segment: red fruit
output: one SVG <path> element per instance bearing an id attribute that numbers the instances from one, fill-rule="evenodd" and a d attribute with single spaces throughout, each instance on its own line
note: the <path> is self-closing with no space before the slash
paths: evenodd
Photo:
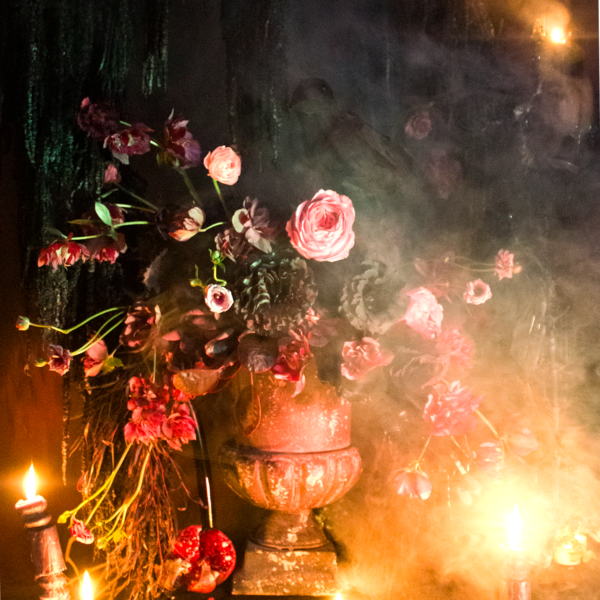
<path id="1" fill-rule="evenodd" d="M 200 537 L 202 530 L 202 525 L 194 525 L 186 528 L 179 533 L 175 542 L 173 552 L 175 556 L 193 564 L 197 561 L 200 555 Z"/>

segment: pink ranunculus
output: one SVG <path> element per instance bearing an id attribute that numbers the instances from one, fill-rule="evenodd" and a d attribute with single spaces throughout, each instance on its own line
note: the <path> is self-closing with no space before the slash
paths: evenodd
<path id="1" fill-rule="evenodd" d="M 500 280 L 505 277 L 508 278 L 512 278 L 513 274 L 517 274 L 521 272 L 522 268 L 520 265 L 514 265 L 514 255 L 507 250 L 501 249 L 495 257 L 495 272 Z"/>
<path id="2" fill-rule="evenodd" d="M 70 527 L 70 533 L 73 538 L 81 543 L 89 545 L 94 542 L 94 535 L 89 531 L 84 522 L 77 519 L 73 518 L 72 523 Z"/>
<path id="3" fill-rule="evenodd" d="M 356 380 L 361 378 L 376 367 L 388 365 L 392 362 L 394 355 L 381 349 L 379 342 L 369 337 L 365 337 L 360 342 L 352 341 L 345 341 L 342 352 L 343 362 L 341 366 L 341 372 L 343 376 L 350 380 Z"/>
<path id="4" fill-rule="evenodd" d="M 238 181 L 241 171 L 241 160 L 238 154 L 232 148 L 224 146 L 221 146 L 208 153 L 204 160 L 204 165 L 207 169 L 210 177 L 219 182 L 228 185 L 233 185 Z"/>
<path id="5" fill-rule="evenodd" d="M 529 429 L 525 428 L 519 431 L 515 431 L 508 434 L 506 438 L 506 441 L 511 450 L 520 456 L 525 456 L 533 452 L 538 449 L 539 443 L 534 434 Z"/>
<path id="6" fill-rule="evenodd" d="M 106 103 L 92 103 L 89 98 L 85 98 L 82 102 L 80 110 L 77 118 L 78 126 L 95 140 L 102 140 L 115 132 L 120 128 L 119 117 L 117 111 L 110 105 Z"/>
<path id="7" fill-rule="evenodd" d="M 171 158 L 172 163 L 177 167 L 185 169 L 197 166 L 200 162 L 201 153 L 199 144 L 187 129 L 188 120 L 174 119 L 171 116 L 165 123 L 165 145 L 166 151 Z"/>
<path id="8" fill-rule="evenodd" d="M 100 339 L 85 351 L 87 356 L 83 361 L 85 376 L 88 377 L 93 377 L 99 374 L 105 361 L 108 357 L 108 351 L 104 340 Z"/>
<path id="9" fill-rule="evenodd" d="M 410 303 L 404 316 L 401 320 L 405 321 L 407 325 L 427 339 L 433 339 L 441 333 L 441 324 L 443 317 L 443 308 L 437 301 L 436 296 L 426 288 L 423 287 L 407 292 L 410 297 Z"/>
<path id="10" fill-rule="evenodd" d="M 471 356 L 473 348 L 473 342 L 464 336 L 456 329 L 442 332 L 437 341 L 435 349 L 439 354 L 438 363 L 447 368 L 452 364 L 458 367 L 471 368 Z"/>
<path id="11" fill-rule="evenodd" d="M 463 295 L 464 301 L 469 304 L 479 305 L 484 303 L 493 296 L 489 285 L 484 282 L 480 279 L 467 283 L 467 288 Z"/>
<path id="12" fill-rule="evenodd" d="M 432 129 L 432 121 L 430 113 L 428 110 L 418 110 L 410 117 L 405 126 L 404 130 L 407 136 L 417 140 L 423 140 L 428 136 Z"/>
<path id="13" fill-rule="evenodd" d="M 109 149 L 117 160 L 125 164 L 129 164 L 129 155 L 139 155 L 147 153 L 150 149 L 150 138 L 147 132 L 153 130 L 141 123 L 136 123 L 131 126 L 124 129 L 107 137 L 104 142 L 104 147 Z"/>
<path id="14" fill-rule="evenodd" d="M 295 383 L 294 397 L 303 391 L 305 384 L 304 370 L 309 359 L 313 356 L 310 350 L 308 339 L 304 336 L 297 338 L 281 338 L 279 346 L 279 354 L 271 370 L 275 378 L 281 380 Z"/>
<path id="15" fill-rule="evenodd" d="M 428 401 L 424 409 L 423 418 L 431 424 L 430 436 L 458 435 L 463 435 L 472 431 L 476 426 L 476 418 L 473 414 L 478 408 L 483 396 L 473 398 L 471 390 L 460 386 L 460 381 L 454 381 L 449 386 L 443 382 L 433 386 L 434 392 L 428 396 Z"/>
<path id="16" fill-rule="evenodd" d="M 205 293 L 205 302 L 209 309 L 214 313 L 220 313 L 228 311 L 233 304 L 233 298 L 231 292 L 226 288 L 222 286 L 214 284 L 206 286 Z"/>
<path id="17" fill-rule="evenodd" d="M 267 209 L 263 207 L 259 208 L 257 199 L 250 199 L 249 197 L 244 200 L 243 207 L 235 212 L 232 218 L 232 223 L 235 230 L 238 234 L 243 234 L 246 240 L 253 246 L 266 253 L 271 252 L 271 244 L 274 234 L 274 229 L 269 226 L 269 213 Z"/>
<path id="18" fill-rule="evenodd" d="M 174 449 L 181 450 L 181 444 L 186 444 L 190 441 L 196 439 L 196 424 L 194 420 L 190 415 L 190 409 L 188 404 L 178 404 L 173 406 L 173 410 L 165 423 L 163 427 L 163 432 L 168 444 Z"/>
<path id="19" fill-rule="evenodd" d="M 115 164 L 109 163 L 106 168 L 104 178 L 104 184 L 106 185 L 115 184 L 121 182 L 121 177 Z"/>
<path id="20" fill-rule="evenodd" d="M 73 356 L 69 350 L 57 345 L 49 345 L 49 356 L 48 360 L 49 370 L 58 372 L 62 377 L 69 371 Z"/>
<path id="21" fill-rule="evenodd" d="M 71 233 L 66 239 L 52 243 L 48 247 L 41 250 L 38 260 L 38 266 L 51 265 L 55 270 L 60 264 L 66 267 L 71 266 L 77 262 L 80 258 L 84 261 L 89 257 L 89 252 L 86 246 L 70 240 L 74 235 Z"/>
<path id="22" fill-rule="evenodd" d="M 286 226 L 286 230 L 295 249 L 304 257 L 322 261 L 333 262 L 347 258 L 355 242 L 355 235 L 352 228 L 355 218 L 355 212 L 350 199 L 331 190 L 319 190 L 311 200 L 306 200 L 300 204 Z"/>
<path id="23" fill-rule="evenodd" d="M 408 468 L 400 471 L 394 478 L 394 482 L 397 488 L 398 495 L 407 495 L 413 498 L 420 498 L 424 500 L 428 499 L 432 490 L 432 484 L 426 474 L 419 470 L 415 470 Z"/>

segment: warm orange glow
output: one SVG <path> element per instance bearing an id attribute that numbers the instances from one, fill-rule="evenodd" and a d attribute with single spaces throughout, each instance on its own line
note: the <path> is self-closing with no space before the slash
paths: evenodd
<path id="1" fill-rule="evenodd" d="M 342 597 L 340 592 L 339 591 L 336 595 L 335 600 L 342 600 Z"/>
<path id="2" fill-rule="evenodd" d="M 512 549 L 517 549 L 521 546 L 522 524 L 522 519 L 517 505 L 516 504 L 508 520 L 507 530 L 509 547 Z"/>
<path id="3" fill-rule="evenodd" d="M 36 494 L 36 479 L 33 464 L 31 466 L 26 477 L 24 486 L 25 492 L 26 500 L 31 500 L 35 498 Z"/>
<path id="4" fill-rule="evenodd" d="M 90 577 L 88 571 L 85 571 L 83 578 L 83 581 L 81 587 L 81 600 L 93 600 L 93 588 Z"/>
<path id="5" fill-rule="evenodd" d="M 550 39 L 555 43 L 560 43 L 565 44 L 567 40 L 566 39 L 565 33 L 563 29 L 557 27 L 552 30 L 550 35 Z"/>

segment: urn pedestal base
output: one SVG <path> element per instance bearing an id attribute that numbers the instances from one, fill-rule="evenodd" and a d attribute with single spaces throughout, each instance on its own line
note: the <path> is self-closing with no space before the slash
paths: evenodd
<path id="1" fill-rule="evenodd" d="M 249 541 L 246 546 L 243 567 L 234 574 L 232 594 L 237 595 L 307 596 L 322 596 L 333 595 L 337 592 L 336 585 L 337 562 L 335 550 L 331 543 L 316 548 L 299 550 L 289 550 L 266 547 Z"/>

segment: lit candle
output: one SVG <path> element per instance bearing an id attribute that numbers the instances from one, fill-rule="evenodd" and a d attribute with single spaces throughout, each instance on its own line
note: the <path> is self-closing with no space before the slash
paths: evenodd
<path id="1" fill-rule="evenodd" d="M 83 577 L 83 581 L 81 587 L 81 600 L 93 600 L 93 588 L 91 580 L 88 571 L 86 570 Z"/>
<path id="2" fill-rule="evenodd" d="M 63 573 L 66 569 L 56 527 L 50 524 L 52 519 L 45 511 L 47 507 L 47 501 L 40 495 L 36 494 L 36 483 L 33 465 L 31 466 L 25 480 L 25 500 L 19 500 L 15 506 L 23 519 L 30 545 L 31 557 L 33 563 L 35 580 L 44 589 L 40 600 L 69 600 L 70 596 L 67 586 L 67 580 Z"/>
<path id="3" fill-rule="evenodd" d="M 339 591 L 336 595 L 335 600 L 342 600 L 342 596 L 340 592 Z"/>
<path id="4" fill-rule="evenodd" d="M 510 552 L 509 571 L 506 581 L 506 586 L 507 596 L 509 600 L 531 600 L 531 586 L 528 580 L 529 570 L 526 559 L 526 550 L 522 542 L 522 532 L 523 524 L 519 509 L 516 504 L 507 523 L 508 551 Z"/>

